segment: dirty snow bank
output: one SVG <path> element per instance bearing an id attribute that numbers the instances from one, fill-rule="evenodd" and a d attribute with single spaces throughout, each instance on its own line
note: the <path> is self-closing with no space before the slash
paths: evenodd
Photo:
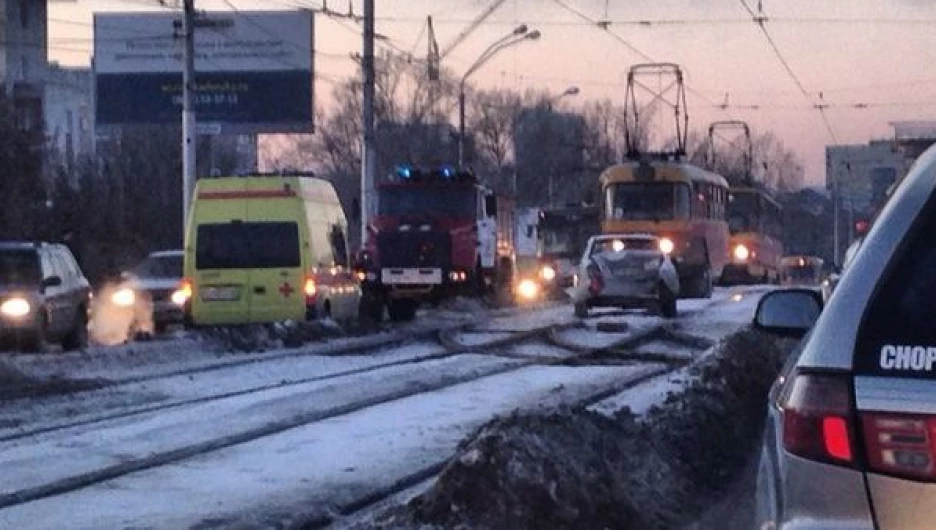
<path id="1" fill-rule="evenodd" d="M 678 528 L 691 522 L 731 486 L 742 473 L 760 435 L 767 391 L 791 345 L 751 330 L 742 330 L 721 341 L 710 355 L 692 364 L 690 382 L 683 392 L 673 394 L 641 418 L 624 409 L 613 419 L 584 409 L 562 410 L 546 414 L 519 414 L 492 421 L 463 442 L 434 485 L 406 505 L 378 515 L 366 527 L 393 528 L 447 528 L 528 529 L 618 528 L 637 529 Z"/>

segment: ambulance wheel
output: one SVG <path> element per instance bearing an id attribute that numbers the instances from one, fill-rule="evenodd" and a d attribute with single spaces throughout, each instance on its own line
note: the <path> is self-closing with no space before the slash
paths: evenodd
<path id="1" fill-rule="evenodd" d="M 402 322 L 414 320 L 417 307 L 417 303 L 410 300 L 390 300 L 388 304 L 388 311 L 391 322 Z"/>

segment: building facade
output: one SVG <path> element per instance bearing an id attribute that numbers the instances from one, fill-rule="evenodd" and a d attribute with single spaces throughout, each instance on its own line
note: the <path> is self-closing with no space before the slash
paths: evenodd
<path id="1" fill-rule="evenodd" d="M 44 81 L 46 77 L 48 29 L 47 22 L 47 3 L 43 0 L 0 0 L 0 82 L 7 97 L 11 99 L 23 127 L 27 129 L 41 129 L 43 122 Z"/>
<path id="2" fill-rule="evenodd" d="M 93 160 L 95 149 L 95 138 L 93 98 L 93 77 L 90 68 L 66 68 L 53 63 L 49 66 L 45 87 L 45 100 L 44 107 L 46 143 L 50 165 L 49 170 L 65 176 L 72 187 L 78 186 L 78 166 L 80 162 Z"/>

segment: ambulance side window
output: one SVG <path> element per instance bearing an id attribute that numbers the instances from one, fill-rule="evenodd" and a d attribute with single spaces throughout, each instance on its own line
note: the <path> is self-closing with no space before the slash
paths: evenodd
<path id="1" fill-rule="evenodd" d="M 343 228 L 339 225 L 332 225 L 329 238 L 334 259 L 336 265 L 342 267 L 347 267 L 349 263 L 346 240 Z"/>

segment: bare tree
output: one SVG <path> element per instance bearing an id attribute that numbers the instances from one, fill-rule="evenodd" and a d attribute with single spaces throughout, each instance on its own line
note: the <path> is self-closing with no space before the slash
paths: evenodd
<path id="1" fill-rule="evenodd" d="M 48 236 L 43 229 L 46 225 L 46 203 L 48 196 L 45 182 L 41 175 L 42 161 L 42 148 L 41 131 L 25 128 L 10 100 L 0 92 L 0 173 L 0 177 L 3 181 L 3 192 L 0 198 L 0 237 L 8 238 L 25 239 Z"/>
<path id="2" fill-rule="evenodd" d="M 516 92 L 504 90 L 490 90 L 473 93 L 471 99 L 469 129 L 476 139 L 476 147 L 480 161 L 480 166 L 489 168 L 490 171 L 497 173 L 504 171 L 513 155 L 514 129 L 522 106 L 521 97 Z"/>

